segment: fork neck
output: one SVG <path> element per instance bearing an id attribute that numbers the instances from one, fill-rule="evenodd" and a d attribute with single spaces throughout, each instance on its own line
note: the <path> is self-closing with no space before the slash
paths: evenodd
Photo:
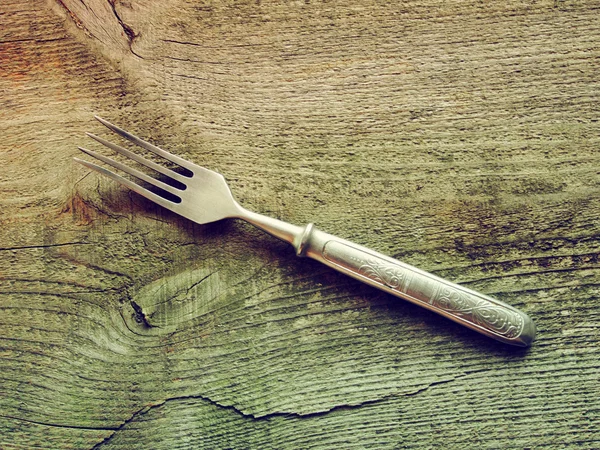
<path id="1" fill-rule="evenodd" d="M 312 228 L 312 223 L 303 227 L 294 225 L 280 220 L 250 211 L 240 207 L 240 213 L 238 218 L 243 220 L 251 224 L 277 238 L 292 245 L 295 249 L 298 256 L 303 256 L 303 251 L 310 235 Z"/>

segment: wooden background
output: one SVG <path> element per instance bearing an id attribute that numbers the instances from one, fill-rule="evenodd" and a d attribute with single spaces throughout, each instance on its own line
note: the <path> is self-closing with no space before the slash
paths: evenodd
<path id="1" fill-rule="evenodd" d="M 0 18 L 0 448 L 154 449 L 409 448 L 600 448 L 600 152 L 600 6 L 596 0 L 471 2 L 456 0 L 401 1 L 2 0 Z M 509 348 L 293 254 L 292 249 L 246 224 L 231 221 L 198 226 L 167 212 L 72 163 L 79 144 L 98 149 L 84 134 L 85 130 L 107 136 L 95 113 L 173 152 L 224 174 L 242 205 L 300 225 L 313 221 L 321 228 L 510 303 L 532 316 L 539 334 L 531 350 Z"/>

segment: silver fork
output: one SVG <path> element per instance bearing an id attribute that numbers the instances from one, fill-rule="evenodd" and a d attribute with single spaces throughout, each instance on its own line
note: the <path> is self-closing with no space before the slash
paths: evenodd
<path id="1" fill-rule="evenodd" d="M 511 306 L 490 297 L 453 283 L 367 248 L 318 230 L 311 224 L 302 227 L 249 211 L 236 202 L 223 176 L 218 173 L 199 166 L 159 148 L 96 116 L 97 120 L 114 132 L 135 144 L 179 166 L 177 171 L 156 163 L 91 133 L 86 133 L 94 140 L 167 178 L 163 181 L 93 151 L 78 147 L 81 151 L 154 187 L 148 188 L 91 162 L 76 158 L 77 162 L 108 177 L 167 209 L 198 223 L 203 224 L 227 218 L 241 219 L 290 244 L 295 248 L 297 255 L 310 257 L 354 278 L 401 298 L 426 308 L 478 332 L 504 343 L 524 347 L 529 346 L 535 337 L 535 326 L 527 315 Z"/>

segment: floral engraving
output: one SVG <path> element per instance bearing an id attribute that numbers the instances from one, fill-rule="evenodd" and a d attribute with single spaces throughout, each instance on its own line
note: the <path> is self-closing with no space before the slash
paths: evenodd
<path id="1" fill-rule="evenodd" d="M 363 264 L 359 266 L 358 271 L 361 274 L 375 281 L 385 285 L 392 289 L 402 292 L 406 292 L 410 281 L 410 272 L 403 270 L 399 266 L 387 263 L 383 260 L 377 259 L 371 257 L 365 260 Z"/>
<path id="2" fill-rule="evenodd" d="M 477 325 L 497 335 L 510 339 L 519 337 L 523 331 L 525 324 L 524 318 L 516 311 L 504 304 L 486 296 L 471 292 L 419 270 L 407 264 L 380 257 L 374 253 L 333 240 L 327 242 L 322 250 L 325 259 L 350 275 L 371 281 L 413 302 L 422 304 L 445 315 Z"/>
<path id="3" fill-rule="evenodd" d="M 455 316 L 463 318 L 490 330 L 499 335 L 509 338 L 517 338 L 521 333 L 524 326 L 524 320 L 522 316 L 505 307 L 495 304 L 488 299 L 473 295 L 444 284 L 440 284 L 437 293 L 430 299 L 430 304 Z"/>

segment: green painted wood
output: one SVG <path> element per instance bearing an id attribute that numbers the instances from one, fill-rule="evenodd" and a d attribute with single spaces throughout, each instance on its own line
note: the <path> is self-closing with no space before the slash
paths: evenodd
<path id="1" fill-rule="evenodd" d="M 30 2 L 7 0 L 0 7 L 0 271 L 0 448 L 156 448 L 597 448 L 600 444 L 598 353 L 600 265 L 599 26 L 595 2 L 505 2 L 494 4 L 430 1 L 385 5 L 380 2 L 107 2 L 98 0 Z M 508 302 L 529 314 L 538 326 L 538 338 L 529 351 L 504 346 L 421 309 L 349 279 L 313 261 L 296 258 L 292 249 L 243 223 L 192 224 L 72 164 L 79 144 L 97 148 L 84 137 L 85 130 L 106 135 L 92 117 L 96 113 L 171 151 L 224 174 L 243 206 L 301 225 L 312 221 L 323 229 Z"/>

